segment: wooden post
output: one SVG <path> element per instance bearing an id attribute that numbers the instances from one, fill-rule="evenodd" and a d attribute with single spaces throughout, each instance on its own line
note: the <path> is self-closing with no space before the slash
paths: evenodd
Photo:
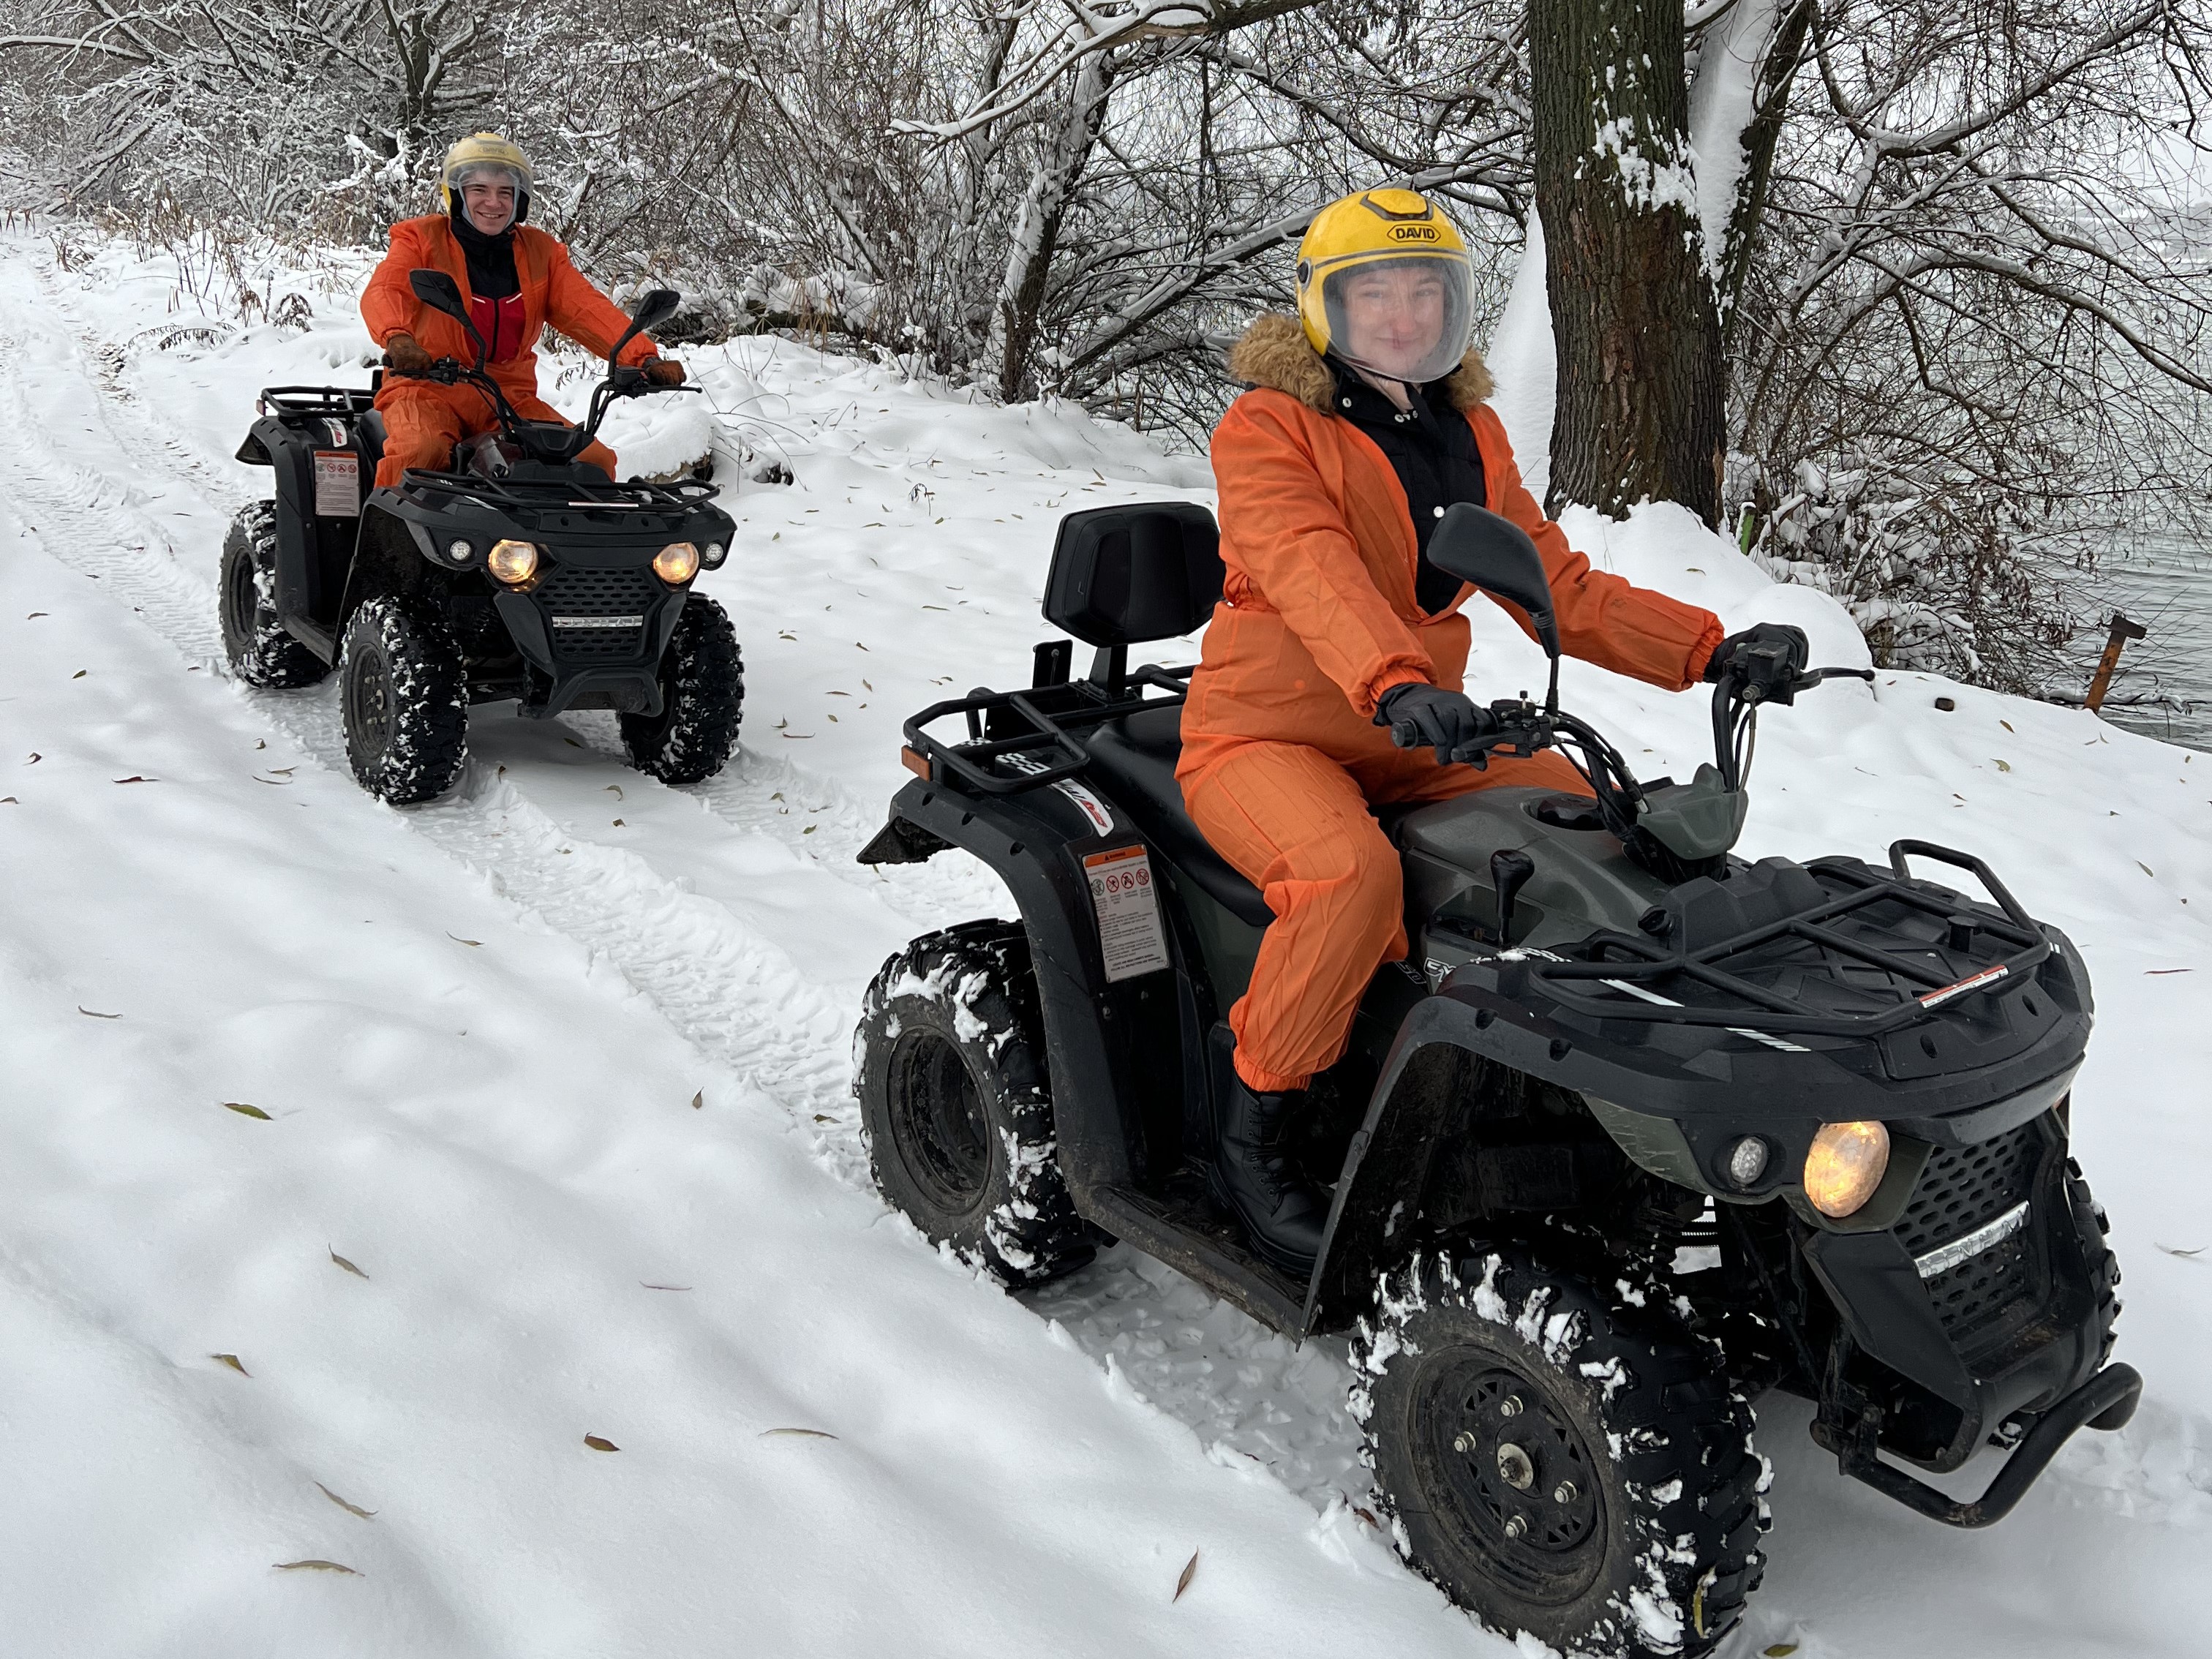
<path id="1" fill-rule="evenodd" d="M 2086 707 L 2093 712 L 2100 711 L 2124 645 L 2129 641 L 2142 640 L 2147 636 L 2147 629 L 2116 611 L 2112 617 L 2106 645 L 2087 695 Z"/>

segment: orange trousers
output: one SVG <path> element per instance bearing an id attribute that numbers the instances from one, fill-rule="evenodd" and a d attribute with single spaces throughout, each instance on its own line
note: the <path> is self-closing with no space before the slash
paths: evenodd
<path id="1" fill-rule="evenodd" d="M 1379 727 L 1374 743 L 1339 757 L 1309 744 L 1262 740 L 1201 738 L 1206 753 L 1187 757 L 1182 781 L 1188 810 L 1212 847 L 1260 890 L 1277 918 L 1264 934 L 1247 992 L 1230 1010 L 1236 1070 L 1249 1087 L 1266 1092 L 1301 1088 L 1343 1054 L 1359 1001 L 1377 967 L 1406 955 L 1401 856 L 1370 812 L 1370 804 L 1440 801 L 1494 786 L 1533 786 L 1587 793 L 1588 786 L 1568 762 L 1553 753 L 1492 760 L 1487 770 L 1437 763 L 1432 749 L 1396 750 Z"/>
<path id="2" fill-rule="evenodd" d="M 387 438 L 374 479 L 378 488 L 397 484 L 406 469 L 448 470 L 455 445 L 491 428 L 496 422 L 490 400 L 477 388 L 412 379 L 387 378 L 376 397 L 375 406 L 384 417 Z M 567 422 L 564 416 L 534 395 L 508 386 L 507 394 L 518 416 L 526 420 Z M 580 452 L 578 459 L 600 466 L 613 479 L 617 459 L 611 449 L 595 441 Z"/>

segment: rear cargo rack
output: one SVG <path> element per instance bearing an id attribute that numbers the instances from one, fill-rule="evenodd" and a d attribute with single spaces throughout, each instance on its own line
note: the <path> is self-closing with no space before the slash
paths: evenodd
<path id="1" fill-rule="evenodd" d="M 1105 681 L 1062 679 L 1012 692 L 980 691 L 932 705 L 904 722 L 908 746 L 931 761 L 933 778 L 950 775 L 969 787 L 999 797 L 1023 793 L 1072 777 L 1091 762 L 1086 735 L 1105 722 L 1134 714 L 1182 707 L 1194 665 L 1175 668 L 1146 665 Z M 951 745 L 927 733 L 927 726 L 956 714 L 966 716 L 967 742 Z M 1041 665 L 1051 646 L 1039 647 Z M 1009 765 L 1011 772 L 993 770 L 994 764 Z"/>
<path id="2" fill-rule="evenodd" d="M 315 418 L 354 418 L 368 411 L 374 406 L 374 389 L 353 387 L 277 386 L 263 388 L 257 400 L 257 411 L 286 420 Z"/>
<path id="3" fill-rule="evenodd" d="M 1978 991 L 2025 985 L 2053 950 L 2046 935 L 1979 858 L 1926 842 L 1904 839 L 1891 845 L 1888 872 L 1851 860 L 1819 860 L 1802 868 L 1832 892 L 1826 902 L 1693 949 L 1607 930 L 1575 945 L 1576 957 L 1502 955 L 1562 1006 L 1603 1020 L 1720 1027 L 1748 1035 L 1781 1032 L 1869 1038 L 1917 1023 Z M 1918 855 L 1972 872 L 1996 901 L 1997 909 L 1911 877 L 1907 860 Z M 1807 1000 L 1825 994 L 1831 1003 L 1875 1002 L 1863 1011 L 1808 1008 Z M 1983 936 L 2003 949 L 2002 954 L 1972 948 Z M 1787 994 L 1771 983 L 1786 977 L 1794 988 Z"/>

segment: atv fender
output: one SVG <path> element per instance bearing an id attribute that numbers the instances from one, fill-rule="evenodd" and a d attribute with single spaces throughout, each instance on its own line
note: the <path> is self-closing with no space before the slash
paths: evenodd
<path id="1" fill-rule="evenodd" d="M 1095 913 L 1081 860 L 1088 853 L 1146 843 L 1117 811 L 1103 836 L 1078 802 L 1048 787 L 999 798 L 967 794 L 943 783 L 919 780 L 903 787 L 891 803 L 890 823 L 859 856 L 866 863 L 915 862 L 951 847 L 970 853 L 998 872 L 1012 893 L 1029 939 L 1044 1024 L 1060 1162 L 1079 1211 L 1091 1217 L 1102 1212 L 1091 1195 L 1103 1188 L 1131 1186 L 1139 1175 L 1135 1163 L 1159 1137 L 1142 1116 L 1143 1103 L 1164 1093 L 1150 1074 L 1166 1065 L 1179 1077 L 1182 1059 L 1175 975 L 1169 969 L 1110 983 L 1105 976 Z"/>

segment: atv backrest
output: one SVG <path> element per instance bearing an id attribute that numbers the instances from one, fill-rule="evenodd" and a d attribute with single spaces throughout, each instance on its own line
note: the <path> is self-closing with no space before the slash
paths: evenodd
<path id="1" fill-rule="evenodd" d="M 1070 635 L 1097 647 L 1126 646 L 1187 635 L 1203 623 L 1222 592 L 1224 572 L 1216 521 L 1205 506 L 1184 502 L 1153 502 L 1095 508 L 1068 514 L 1061 520 L 1042 610 L 1045 619 Z"/>

